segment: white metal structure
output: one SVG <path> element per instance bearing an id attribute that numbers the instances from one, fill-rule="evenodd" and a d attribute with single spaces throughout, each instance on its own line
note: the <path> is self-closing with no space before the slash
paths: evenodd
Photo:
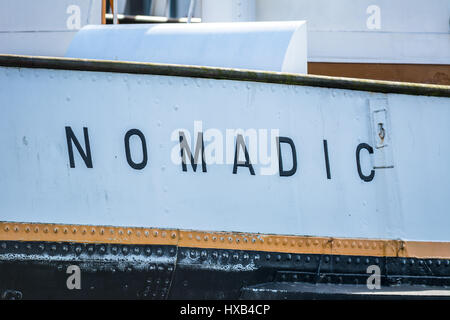
<path id="1" fill-rule="evenodd" d="M 0 1 L 0 53 L 5 54 L 24 54 L 44 56 L 63 56 L 77 31 L 87 24 L 101 24 L 101 1 L 91 0 L 41 0 L 37 1 L 21 0 L 9 1 Z"/>
<path id="2" fill-rule="evenodd" d="M 0 221 L 48 222 L 53 223 L 128 226 L 151 226 L 203 230 L 257 232 L 261 233 L 435 241 L 449 241 L 450 153 L 450 111 L 448 98 L 362 91 L 246 81 L 160 75 L 0 67 L 0 105 L 2 110 L 0 144 L 5 152 L 0 159 Z M 207 173 L 199 163 L 196 173 L 188 162 L 185 172 L 180 163 L 179 131 L 184 131 L 193 150 L 198 131 L 204 134 Z M 276 148 L 272 144 L 277 136 L 291 138 L 296 147 L 297 171 L 291 176 L 279 176 Z M 238 166 L 234 175 L 233 162 L 237 129 L 242 129 L 255 175 L 248 167 Z M 292 149 L 284 143 L 282 149 L 284 171 L 293 166 Z M 83 159 L 80 150 L 87 154 L 85 133 L 89 138 L 92 169 Z M 79 151 L 74 142 L 68 143 L 68 126 L 81 145 Z M 327 176 L 324 140 L 328 142 L 329 177 Z M 356 152 L 363 143 L 373 147 L 373 155 L 366 146 Z M 70 159 L 70 144 L 73 152 L 73 168 Z M 133 129 L 139 130 L 145 138 L 145 144 L 141 137 Z"/>
<path id="3" fill-rule="evenodd" d="M 290 22 L 265 22 L 231 23 L 174 24 L 152 25 L 102 26 L 87 26 L 78 32 L 66 53 L 68 57 L 161 63 L 224 67 L 297 73 L 307 73 L 306 23 L 302 21 Z"/>

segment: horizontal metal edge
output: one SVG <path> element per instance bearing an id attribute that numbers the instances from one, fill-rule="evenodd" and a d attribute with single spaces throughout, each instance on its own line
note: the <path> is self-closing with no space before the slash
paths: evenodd
<path id="1" fill-rule="evenodd" d="M 295 235 L 279 235 L 233 232 L 202 231 L 133 227 L 122 227 L 31 223 L 13 222 L 0 222 L 0 241 L 46 241 L 92 243 L 174 245 L 178 247 L 184 247 L 214 249 L 226 249 L 303 254 L 357 255 L 366 256 L 389 257 L 450 258 L 450 242 L 413 241 L 381 239 L 365 239 L 301 236 Z"/>
<path id="2" fill-rule="evenodd" d="M 354 90 L 374 92 L 429 96 L 450 97 L 450 86 L 384 81 L 336 77 L 296 74 L 238 69 L 210 67 L 167 64 L 101 60 L 69 58 L 29 56 L 21 55 L 0 55 L 0 66 L 7 67 L 52 69 L 86 71 L 138 74 L 146 74 L 187 77 L 217 79 L 259 82 L 306 86 L 330 88 Z"/>

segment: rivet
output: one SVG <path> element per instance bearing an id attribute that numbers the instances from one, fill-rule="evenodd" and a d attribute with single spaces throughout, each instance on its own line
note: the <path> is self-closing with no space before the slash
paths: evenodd
<path id="1" fill-rule="evenodd" d="M 214 243 L 217 239 L 217 237 L 213 236 L 212 239 L 212 240 Z"/>
<path id="2" fill-rule="evenodd" d="M 16 225 L 14 228 L 15 233 L 16 232 L 20 231 L 19 230 L 19 229 Z"/>
<path id="3" fill-rule="evenodd" d="M 281 260 L 281 255 L 277 255 L 276 260 L 279 261 Z"/>
<path id="4" fill-rule="evenodd" d="M 30 232 L 30 228 L 28 227 L 27 226 L 25 230 L 28 234 Z"/>
<path id="5" fill-rule="evenodd" d="M 327 255 L 325 258 L 325 263 L 327 263 L 331 260 L 330 259 Z"/>
<path id="6" fill-rule="evenodd" d="M 37 226 L 34 230 L 35 233 L 38 233 L 39 232 L 39 228 Z"/>
<path id="7" fill-rule="evenodd" d="M 218 254 L 215 250 L 212 254 L 212 256 L 215 260 L 216 258 L 217 260 Z"/>
<path id="8" fill-rule="evenodd" d="M 246 260 L 249 258 L 249 255 L 245 253 L 243 256 L 243 259 Z"/>
<path id="9" fill-rule="evenodd" d="M 127 232 L 128 235 L 131 235 L 132 233 L 131 229 L 130 231 L 129 229 Z"/>
<path id="10" fill-rule="evenodd" d="M 149 231 L 145 231 L 144 233 L 146 238 L 147 237 L 149 236 Z"/>
<path id="11" fill-rule="evenodd" d="M 172 239 L 175 239 L 176 238 L 176 234 L 174 231 L 171 235 Z"/>
<path id="12" fill-rule="evenodd" d="M 309 256 L 307 256 L 305 260 L 306 260 L 307 263 L 311 261 L 309 260 L 311 260 Z"/>
<path id="13" fill-rule="evenodd" d="M 223 243 L 224 241 L 224 237 L 220 237 L 220 239 Z"/>
<path id="14" fill-rule="evenodd" d="M 44 233 L 48 233 L 48 228 L 44 228 Z"/>
<path id="15" fill-rule="evenodd" d="M 140 251 L 138 247 L 137 248 L 136 246 L 134 250 L 135 254 L 139 254 Z"/>
<path id="16" fill-rule="evenodd" d="M 147 247 L 145 250 L 146 254 L 149 255 L 151 254 L 151 248 Z"/>
<path id="17" fill-rule="evenodd" d="M 76 227 L 75 229 L 74 227 L 72 231 L 73 233 L 74 235 L 77 231 Z"/>
<path id="18" fill-rule="evenodd" d="M 123 230 L 119 230 L 119 235 L 123 235 Z"/>
<path id="19" fill-rule="evenodd" d="M 204 249 L 201 253 L 201 258 L 205 259 L 206 257 L 207 259 L 207 253 Z"/>
<path id="20" fill-rule="evenodd" d="M 208 239 L 209 239 L 207 235 L 204 236 L 204 241 L 208 241 Z"/>
<path id="21" fill-rule="evenodd" d="M 303 242 L 301 239 L 298 243 L 298 245 L 300 248 L 303 244 Z"/>
<path id="22" fill-rule="evenodd" d="M 228 237 L 229 242 L 232 243 L 233 241 L 232 237 Z"/>
<path id="23" fill-rule="evenodd" d="M 349 265 L 352 261 L 351 257 L 350 259 L 349 257 L 347 261 L 348 263 Z"/>
<path id="24" fill-rule="evenodd" d="M 64 228 L 63 231 L 64 234 L 67 234 L 68 233 L 68 229 L 66 228 Z"/>
<path id="25" fill-rule="evenodd" d="M 271 257 L 270 254 L 267 254 L 266 256 L 266 260 L 270 260 Z"/>
<path id="26" fill-rule="evenodd" d="M 87 232 L 86 228 L 85 230 L 84 228 L 82 231 L 82 234 L 86 234 Z"/>
<path id="27" fill-rule="evenodd" d="M 292 259 L 292 255 L 291 254 L 287 254 L 286 259 L 286 260 L 290 261 Z"/>
<path id="28" fill-rule="evenodd" d="M 240 241 L 240 239 L 238 238 L 236 238 L 236 243 L 239 243 Z"/>
<path id="29" fill-rule="evenodd" d="M 53 230 L 55 234 L 58 233 L 58 228 L 54 228 L 54 230 Z"/>
<path id="30" fill-rule="evenodd" d="M 128 253 L 128 248 L 127 247 L 123 247 L 122 250 L 123 253 L 126 254 Z"/>
<path id="31" fill-rule="evenodd" d="M 260 259 L 260 255 L 258 254 L 257 253 L 254 257 L 255 261 L 261 260 Z"/>
<path id="32" fill-rule="evenodd" d="M 153 233 L 154 237 L 157 237 L 158 235 L 158 231 L 154 231 Z"/>

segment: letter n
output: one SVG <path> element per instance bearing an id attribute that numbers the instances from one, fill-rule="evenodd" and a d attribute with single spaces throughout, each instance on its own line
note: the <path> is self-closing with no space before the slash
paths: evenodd
<path id="1" fill-rule="evenodd" d="M 85 146 L 86 151 L 84 151 L 78 140 L 75 135 L 70 126 L 65 126 L 66 135 L 70 164 L 70 168 L 75 168 L 75 163 L 72 144 L 74 144 L 83 160 L 85 163 L 87 168 L 93 168 L 92 161 L 90 146 L 89 142 L 88 129 L 87 127 L 83 127 L 84 134 Z"/>

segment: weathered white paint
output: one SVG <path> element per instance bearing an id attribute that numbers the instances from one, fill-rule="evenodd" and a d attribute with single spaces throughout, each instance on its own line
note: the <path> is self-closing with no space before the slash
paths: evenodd
<path id="1" fill-rule="evenodd" d="M 88 26 L 79 31 L 72 42 L 67 52 L 66 57 L 148 62 L 238 68 L 299 73 L 307 73 L 306 23 L 302 21 L 293 21 L 289 22 L 212 23 L 192 24 L 184 24 L 97 26 Z"/>
<path id="2" fill-rule="evenodd" d="M 0 144 L 2 152 L 0 159 L 0 221 L 42 222 L 130 226 L 143 226 L 324 236 L 449 241 L 450 155 L 450 107 L 448 98 L 375 93 L 314 87 L 234 81 L 163 76 L 1 67 L 0 72 Z M 255 165 L 255 177 L 245 168 L 239 168 L 237 174 L 232 174 L 232 164 L 208 165 L 208 173 L 193 172 L 189 165 L 187 173 L 170 161 L 171 149 L 178 144 L 170 140 L 171 133 L 178 128 L 193 130 L 194 120 L 203 121 L 203 129 L 216 128 L 224 132 L 228 128 L 279 129 L 280 135 L 292 138 L 297 148 L 298 170 L 294 176 L 260 175 L 261 165 Z M 376 139 L 372 126 L 371 110 L 378 100 L 385 104 L 394 169 L 377 169 L 373 182 L 364 182 L 359 178 L 356 167 L 355 150 L 358 144 L 364 142 L 374 146 Z M 141 130 L 146 136 L 149 161 L 144 170 L 133 170 L 125 158 L 124 135 L 132 127 Z M 76 168 L 70 168 L 64 126 L 71 126 L 84 147 L 82 127 L 88 127 L 94 167 L 88 170 L 74 147 Z M 328 140 L 332 180 L 326 178 L 322 139 Z M 370 171 L 375 157 L 362 152 L 362 169 L 367 175 Z M 134 140 L 132 152 L 137 162 L 140 149 Z"/>

